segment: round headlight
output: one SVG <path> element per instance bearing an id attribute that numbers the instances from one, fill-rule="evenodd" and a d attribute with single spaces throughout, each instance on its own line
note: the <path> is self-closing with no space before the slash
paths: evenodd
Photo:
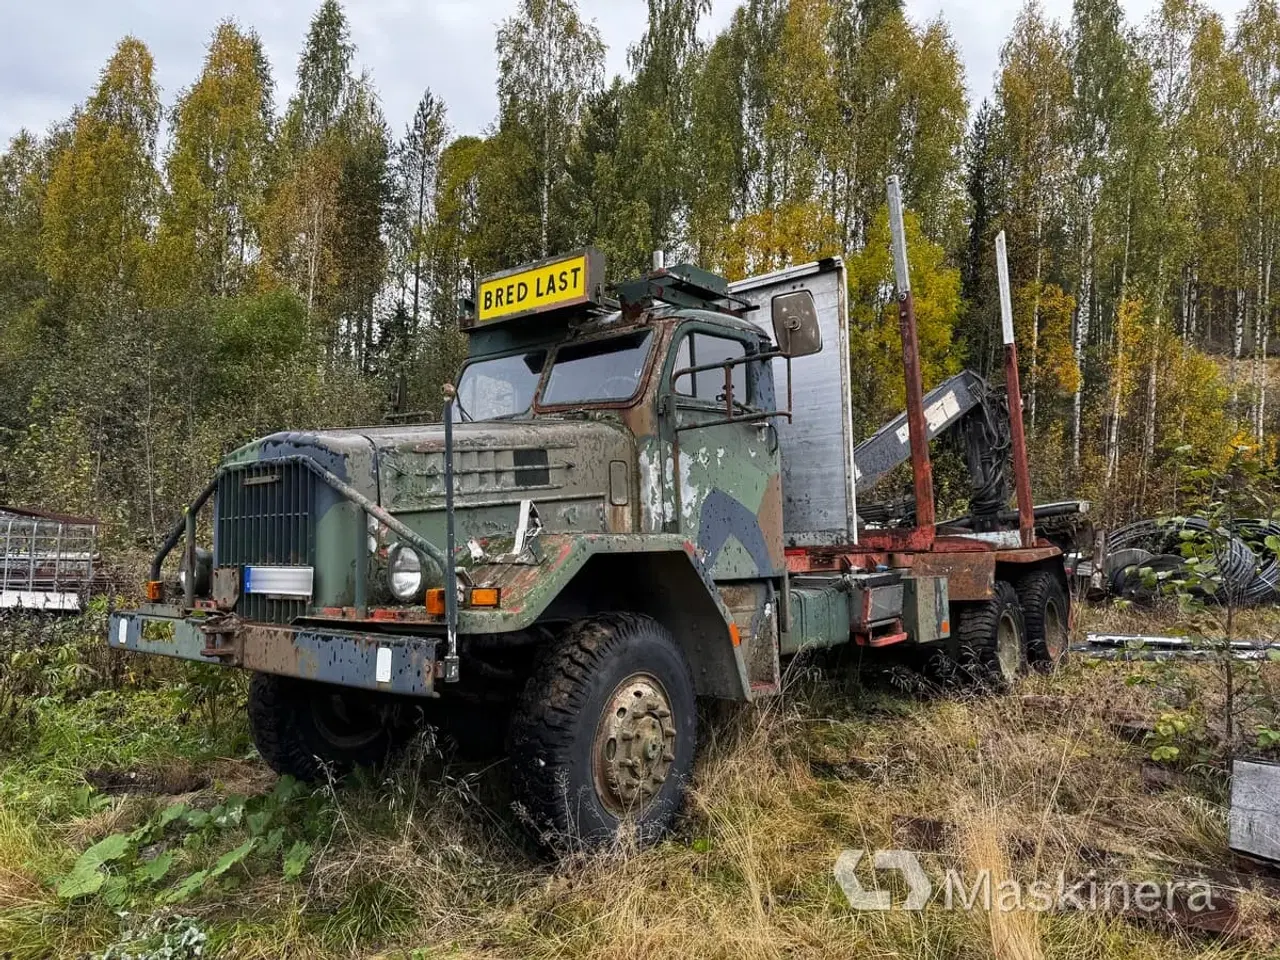
<path id="1" fill-rule="evenodd" d="M 423 590 L 423 577 L 422 562 L 416 551 L 406 544 L 398 544 L 390 549 L 388 560 L 388 578 L 390 591 L 398 600 L 408 601 L 419 597 Z"/>
<path id="2" fill-rule="evenodd" d="M 212 564 L 212 552 L 198 546 L 194 549 L 195 557 L 194 595 L 201 598 L 208 597 L 211 592 Z M 179 582 L 185 591 L 189 574 L 187 568 L 187 557 L 184 549 L 178 576 Z"/>

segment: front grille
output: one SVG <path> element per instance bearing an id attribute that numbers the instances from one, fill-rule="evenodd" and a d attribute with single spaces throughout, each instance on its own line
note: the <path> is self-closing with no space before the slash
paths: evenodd
<path id="1" fill-rule="evenodd" d="M 227 472 L 218 482 L 214 512 L 215 518 L 214 563 L 217 567 L 234 566 L 242 568 L 247 565 L 314 566 L 315 543 L 312 516 L 315 506 L 317 480 L 313 473 L 300 464 L 263 461 Z M 276 599 L 263 595 L 242 593 L 236 611 L 246 619 L 266 622 L 287 623 L 307 612 L 308 601 L 299 599 Z"/>

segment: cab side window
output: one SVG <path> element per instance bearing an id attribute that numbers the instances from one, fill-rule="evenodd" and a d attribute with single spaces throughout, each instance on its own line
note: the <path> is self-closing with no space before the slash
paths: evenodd
<path id="1" fill-rule="evenodd" d="M 680 396 L 712 403 L 723 403 L 725 391 L 724 370 L 719 368 L 680 374 L 683 369 L 741 359 L 746 355 L 746 346 L 742 341 L 720 337 L 700 332 L 685 334 L 679 345 L 673 367 L 673 392 Z M 743 405 L 752 405 L 754 398 L 750 396 L 748 364 L 740 363 L 732 368 L 733 395 L 736 402 Z"/>

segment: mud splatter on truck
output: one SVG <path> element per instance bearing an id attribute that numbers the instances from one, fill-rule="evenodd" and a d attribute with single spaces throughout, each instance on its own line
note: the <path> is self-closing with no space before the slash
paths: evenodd
<path id="1" fill-rule="evenodd" d="M 694 761 L 697 696 L 748 700 L 778 693 L 783 659 L 810 645 L 925 649 L 977 682 L 1006 684 L 1028 665 L 1063 655 L 1068 609 L 1060 552 L 1027 529 L 937 527 L 933 519 L 928 422 L 918 363 L 905 247 L 896 248 L 909 403 L 900 442 L 913 463 L 915 524 L 878 528 L 858 516 L 849 384 L 859 357 L 848 337 L 845 269 L 837 257 L 730 284 L 689 264 L 661 268 L 606 290 L 601 255 L 589 249 L 482 280 L 477 314 L 466 324 L 470 351 L 446 407 L 446 423 L 274 434 L 233 453 L 175 528 L 153 563 L 146 606 L 112 617 L 109 642 L 118 648 L 251 669 L 250 721 L 259 750 L 273 768 L 303 777 L 381 760 L 405 738 L 414 704 L 430 697 L 442 713 L 480 703 L 491 713 L 509 711 L 508 749 L 517 796 L 540 837 L 604 841 L 630 820 L 644 839 L 659 836 L 677 810 Z M 207 551 L 195 542 L 196 515 L 212 502 L 213 543 Z M 182 544 L 178 580 L 165 579 L 164 562 Z"/>

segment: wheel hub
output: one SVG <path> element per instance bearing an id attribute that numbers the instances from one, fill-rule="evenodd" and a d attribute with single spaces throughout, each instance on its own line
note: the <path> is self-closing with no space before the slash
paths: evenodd
<path id="1" fill-rule="evenodd" d="M 1021 653 L 1021 639 L 1017 624 L 1012 615 L 1006 613 L 1001 616 L 997 629 L 996 655 L 1002 680 L 1012 682 L 1018 676 Z"/>
<path id="2" fill-rule="evenodd" d="M 593 769 L 596 791 L 602 803 L 613 813 L 640 812 L 655 797 L 665 783 L 675 758 L 676 731 L 668 697 L 660 682 L 648 674 L 636 674 L 620 683 L 604 706 L 593 746 Z"/>
<path id="3" fill-rule="evenodd" d="M 1055 662 L 1060 659 L 1066 650 L 1067 642 L 1067 630 L 1065 620 L 1056 603 L 1050 601 L 1046 606 L 1044 616 L 1045 647 L 1050 660 Z"/>
<path id="4" fill-rule="evenodd" d="M 357 749 L 371 743 L 380 736 L 383 728 L 382 719 L 374 708 L 354 698 L 338 693 L 319 695 L 312 703 L 312 714 L 316 729 L 329 744 L 342 749 Z"/>

